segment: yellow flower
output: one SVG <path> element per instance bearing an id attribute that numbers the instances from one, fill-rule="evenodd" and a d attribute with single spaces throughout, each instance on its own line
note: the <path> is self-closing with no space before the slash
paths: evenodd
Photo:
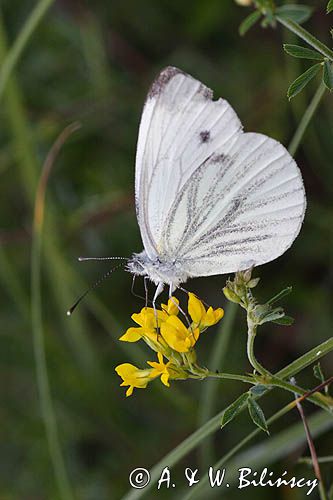
<path id="1" fill-rule="evenodd" d="M 172 361 L 168 361 L 166 365 L 164 362 L 162 353 L 158 352 L 157 354 L 158 358 L 158 362 L 147 362 L 153 369 L 150 374 L 150 378 L 155 378 L 161 376 L 161 380 L 164 385 L 168 387 L 170 386 L 169 382 L 170 374 L 168 367 L 170 366 L 171 362 Z"/>
<path id="2" fill-rule="evenodd" d="M 146 388 L 151 379 L 150 376 L 152 370 L 148 369 L 146 370 L 141 370 L 129 363 L 125 363 L 117 366 L 115 370 L 117 373 L 124 381 L 119 385 L 124 386 L 129 386 L 126 392 L 126 397 L 132 395 L 134 388 L 139 388 L 141 389 Z"/>
<path id="3" fill-rule="evenodd" d="M 183 352 L 187 352 L 193 347 L 197 340 L 199 336 L 199 329 L 195 328 L 192 332 L 190 329 L 187 329 L 180 319 L 174 315 L 170 315 L 166 321 L 161 324 L 161 333 L 164 339 L 169 346 L 176 351 L 181 353 Z"/>
<path id="4" fill-rule="evenodd" d="M 224 315 L 224 311 L 221 307 L 215 310 L 210 306 L 206 312 L 206 310 L 203 304 L 193 293 L 189 293 L 188 310 L 193 322 L 195 327 L 197 327 L 202 331 L 211 326 L 217 323 Z"/>
<path id="5" fill-rule="evenodd" d="M 178 315 L 179 311 L 179 300 L 175 297 L 170 297 L 166 306 L 166 304 L 162 304 L 161 306 L 162 310 L 166 312 L 169 315 Z"/>
<path id="6" fill-rule="evenodd" d="M 144 307 L 140 313 L 133 313 L 131 317 L 140 327 L 130 327 L 126 332 L 119 340 L 130 342 L 135 342 L 146 336 L 153 340 L 157 340 L 157 334 L 156 327 L 158 323 L 159 328 L 163 320 L 164 322 L 167 318 L 166 312 L 157 310 L 156 315 L 152 308 Z"/>

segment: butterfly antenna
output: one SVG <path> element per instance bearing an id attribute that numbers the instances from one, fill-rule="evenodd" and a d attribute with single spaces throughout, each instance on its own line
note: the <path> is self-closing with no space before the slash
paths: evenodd
<path id="1" fill-rule="evenodd" d="M 67 313 L 68 317 L 69 315 L 70 317 L 79 304 L 85 297 L 88 293 L 96 288 L 106 279 L 116 270 L 124 265 L 124 264 L 121 263 L 107 272 L 100 278 L 82 294 L 68 310 Z"/>
<path id="2" fill-rule="evenodd" d="M 113 260 L 128 260 L 128 258 L 122 257 L 78 257 L 78 261 L 82 262 L 83 261 L 96 261 Z"/>

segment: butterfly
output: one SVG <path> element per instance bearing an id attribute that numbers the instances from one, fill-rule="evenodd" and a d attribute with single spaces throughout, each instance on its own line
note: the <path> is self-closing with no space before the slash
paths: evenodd
<path id="1" fill-rule="evenodd" d="M 213 100 L 213 93 L 208 87 L 179 69 L 169 66 L 162 70 L 151 86 L 144 106 L 139 129 L 135 173 L 135 197 L 136 213 L 144 248 L 141 253 L 134 253 L 127 264 L 127 270 L 134 274 L 146 277 L 156 285 L 153 303 L 166 285 L 170 294 L 189 278 L 232 273 L 274 260 L 289 248 L 299 233 L 305 213 L 306 201 L 301 172 L 286 149 L 279 142 L 260 133 L 243 133 L 241 122 L 230 104 L 224 99 Z"/>

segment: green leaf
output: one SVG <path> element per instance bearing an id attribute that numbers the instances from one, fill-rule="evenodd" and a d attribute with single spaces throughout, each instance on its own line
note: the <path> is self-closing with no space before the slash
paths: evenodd
<path id="1" fill-rule="evenodd" d="M 285 5 L 281 6 L 276 9 L 276 14 L 280 16 L 291 20 L 297 23 L 303 23 L 310 18 L 314 8 L 304 5 L 288 4 L 290 5 Z"/>
<path id="2" fill-rule="evenodd" d="M 286 53 L 294 57 L 298 58 L 302 58 L 316 60 L 323 60 L 323 55 L 311 49 L 302 46 L 291 44 L 284 44 L 283 47 Z"/>
<path id="3" fill-rule="evenodd" d="M 256 396 L 260 396 L 264 394 L 268 389 L 267 385 L 258 384 L 251 387 L 250 391 L 252 395 Z"/>
<path id="4" fill-rule="evenodd" d="M 239 27 L 239 35 L 244 36 L 251 27 L 260 19 L 261 15 L 260 11 L 255 11 L 245 18 Z"/>
<path id="5" fill-rule="evenodd" d="M 222 428 L 235 418 L 244 408 L 246 404 L 249 397 L 249 393 L 247 392 L 245 393 L 244 393 L 239 397 L 230 405 L 229 405 L 223 413 L 221 421 L 221 428 Z"/>
<path id="6" fill-rule="evenodd" d="M 272 309 L 268 306 L 266 304 L 261 306 L 256 306 L 255 310 L 254 310 L 256 318 L 257 318 L 257 323 L 261 325 L 268 322 L 272 322 L 280 319 L 284 317 L 286 315 L 285 314 L 282 308 L 280 307 L 273 309 Z M 265 310 L 266 307 L 266 312 Z"/>
<path id="7" fill-rule="evenodd" d="M 268 299 L 270 300 L 266 303 L 271 305 L 274 303 L 280 300 L 284 297 L 288 295 L 292 292 L 292 287 L 290 286 L 282 290 L 277 294 L 270 299 Z"/>
<path id="8" fill-rule="evenodd" d="M 257 402 L 251 397 L 249 397 L 247 402 L 248 404 L 248 408 L 250 416 L 255 425 L 268 434 L 269 434 L 269 432 L 265 416 L 261 408 Z"/>
<path id="9" fill-rule="evenodd" d="M 309 68 L 309 69 L 302 74 L 292 83 L 288 89 L 287 94 L 288 99 L 290 100 L 294 97 L 305 88 L 305 87 L 316 75 L 319 71 L 321 67 L 321 63 L 317 63 Z"/>
<path id="10" fill-rule="evenodd" d="M 331 13 L 333 10 L 333 0 L 331 0 L 328 2 L 327 9 L 327 13 Z"/>
<path id="11" fill-rule="evenodd" d="M 313 370 L 314 376 L 322 382 L 326 381 L 325 380 L 321 367 L 320 363 L 319 363 L 313 367 Z"/>
<path id="12" fill-rule="evenodd" d="M 328 90 L 332 91 L 333 89 L 333 66 L 331 62 L 327 61 L 326 60 L 324 64 L 323 77 L 323 81 Z"/>
<path id="13" fill-rule="evenodd" d="M 273 323 L 280 324 L 278 325 L 290 326 L 295 322 L 294 318 L 285 315 L 285 316 L 282 317 L 277 319 L 273 320 Z"/>

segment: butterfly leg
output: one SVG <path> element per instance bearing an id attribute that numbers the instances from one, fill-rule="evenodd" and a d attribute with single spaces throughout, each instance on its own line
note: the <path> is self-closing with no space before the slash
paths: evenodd
<path id="1" fill-rule="evenodd" d="M 144 282 L 145 298 L 145 306 L 147 309 L 148 303 L 148 286 L 147 284 L 148 278 L 146 275 L 144 278 Z"/>
<path id="2" fill-rule="evenodd" d="M 157 331 L 159 330 L 158 325 L 158 318 L 156 306 L 156 302 L 157 298 L 161 293 L 163 291 L 164 285 L 161 281 L 157 286 L 155 292 L 152 303 L 155 317 L 156 327 Z"/>
<path id="3" fill-rule="evenodd" d="M 183 315 L 186 321 L 189 328 L 191 328 L 191 323 L 188 316 L 185 312 L 173 298 L 172 295 L 176 288 L 172 283 L 170 283 L 169 288 L 169 299 L 175 304 L 178 309 Z"/>

